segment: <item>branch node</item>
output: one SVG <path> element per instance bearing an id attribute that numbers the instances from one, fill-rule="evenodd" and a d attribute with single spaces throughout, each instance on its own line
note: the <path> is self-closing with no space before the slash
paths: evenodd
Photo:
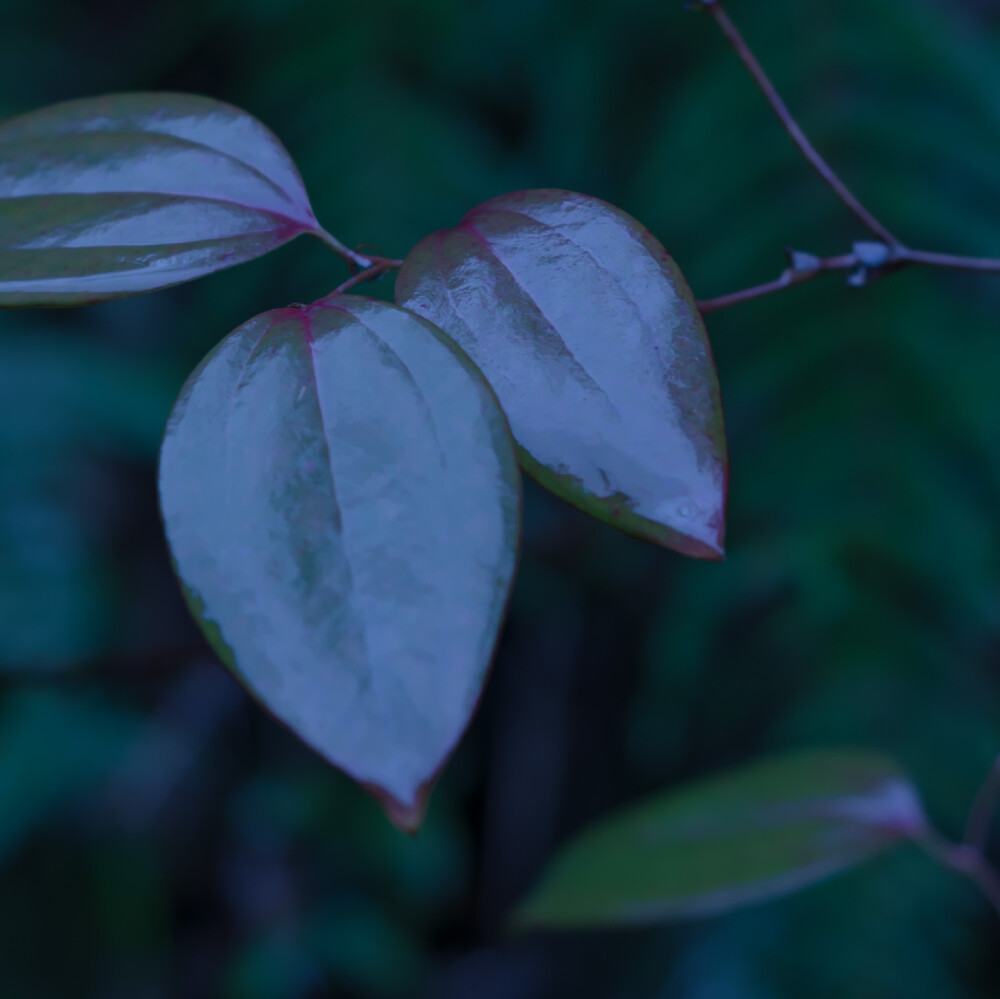
<path id="1" fill-rule="evenodd" d="M 822 269 L 822 259 L 815 254 L 787 247 L 785 252 L 789 268 L 797 274 L 807 274 L 816 272 Z"/>
<path id="2" fill-rule="evenodd" d="M 868 268 L 875 268 L 880 267 L 889 262 L 893 256 L 893 249 L 885 243 L 880 241 L 855 241 L 852 246 L 853 252 L 862 265 Z"/>
<path id="3" fill-rule="evenodd" d="M 786 249 L 786 269 L 777 279 L 740 291 L 697 302 L 698 308 L 704 314 L 741 303 L 791 287 L 831 271 L 845 271 L 848 287 L 861 288 L 885 275 L 908 266 L 917 265 L 994 273 L 1000 273 L 1000 258 L 978 258 L 910 249 L 889 231 L 858 199 L 810 142 L 747 43 L 726 12 L 723 0 L 687 0 L 686 9 L 708 11 L 748 71 L 798 150 L 844 204 L 875 238 L 855 242 L 851 253 L 825 258 L 791 248 Z M 995 790 L 989 792 L 993 808 L 1000 806 L 1000 764 L 998 764 Z M 977 816 L 973 824 L 973 841 L 980 842 L 984 819 Z"/>

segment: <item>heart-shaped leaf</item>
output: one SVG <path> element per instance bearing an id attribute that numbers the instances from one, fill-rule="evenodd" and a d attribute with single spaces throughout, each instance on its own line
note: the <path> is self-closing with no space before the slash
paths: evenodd
<path id="1" fill-rule="evenodd" d="M 147 93 L 115 95 L 62 103 L 0 123 L 0 307 L 78 305 L 166 287 L 257 257 L 306 231 L 319 231 L 301 179 L 290 157 L 273 134 L 248 114 L 218 101 L 191 95 Z"/>
<path id="2" fill-rule="evenodd" d="M 347 295 L 329 297 L 309 307 L 281 309 L 258 316 L 229 335 L 191 375 L 170 418 L 161 456 L 161 504 L 170 546 L 190 604 L 222 657 L 266 706 L 322 755 L 375 792 L 398 825 L 411 829 L 420 823 L 428 788 L 472 715 L 484 682 L 515 569 L 521 490 L 513 443 L 496 399 L 472 363 L 433 325 L 390 304 Z"/>
<path id="3" fill-rule="evenodd" d="M 656 797 L 593 826 L 562 851 L 516 918 L 519 925 L 555 927 L 611 925 L 710 915 L 795 891 L 867 859 L 906 838 L 920 834 L 927 827 L 915 788 L 892 762 L 868 753 L 845 751 L 809 751 L 760 763 Z"/>
<path id="4" fill-rule="evenodd" d="M 429 235 L 412 250 L 396 280 L 397 302 L 435 323 L 458 342 L 482 370 L 501 400 L 518 444 L 523 467 L 543 485 L 592 514 L 628 532 L 696 557 L 718 558 L 722 551 L 726 478 L 726 451 L 718 385 L 704 326 L 684 277 L 659 242 L 633 218 L 600 200 L 564 191 L 534 190 L 500 196 L 470 211 L 457 227 Z"/>

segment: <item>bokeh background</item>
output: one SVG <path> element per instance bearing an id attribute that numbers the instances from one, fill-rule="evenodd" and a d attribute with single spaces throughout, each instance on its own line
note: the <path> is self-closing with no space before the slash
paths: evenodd
<path id="1" fill-rule="evenodd" d="M 169 566 L 155 503 L 155 453 L 169 407 L 187 372 L 220 337 L 256 312 L 325 294 L 347 273 L 317 242 L 301 239 L 264 259 L 178 289 L 88 309 L 0 314 L 0 996 L 16 999 L 314 999 L 325 996 L 436 999 L 905 999 L 1000 995 L 997 921 L 971 887 L 907 850 L 789 899 L 710 921 L 636 931 L 508 936 L 503 923 L 559 844 L 584 823 L 644 793 L 782 748 L 845 743 L 887 751 L 911 769 L 937 822 L 954 836 L 1000 742 L 1000 280 L 914 269 L 858 291 L 830 278 L 710 317 L 733 457 L 727 562 L 702 565 L 622 536 L 528 485 L 524 553 L 507 629 L 480 712 L 434 795 L 427 826 L 414 840 L 392 830 L 374 803 L 257 708 L 212 657 L 185 612 Z M 708 17 L 684 13 L 678 0 L 374 0 L 348 3 L 325 0 L 0 0 L 0 114 L 14 114 L 62 99 L 126 89 L 194 90 L 242 105 L 276 130 L 299 164 L 322 222 L 344 240 L 397 255 L 487 197 L 520 187 L 560 186 L 604 197 L 640 218 L 665 242 L 702 298 L 776 276 L 785 244 L 827 255 L 865 235 L 799 159 Z M 1000 4 L 993 0 L 732 0 L 729 7 L 819 146 L 893 230 L 926 248 L 1000 256 Z M 390 297 L 391 278 L 370 293 Z"/>

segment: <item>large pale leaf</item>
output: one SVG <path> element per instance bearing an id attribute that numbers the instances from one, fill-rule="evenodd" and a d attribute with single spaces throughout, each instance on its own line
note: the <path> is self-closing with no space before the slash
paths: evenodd
<path id="1" fill-rule="evenodd" d="M 534 190 L 500 196 L 470 211 L 456 228 L 433 233 L 413 248 L 396 280 L 396 301 L 438 325 L 462 346 L 489 379 L 509 418 L 524 468 L 544 485 L 585 510 L 626 531 L 697 557 L 716 558 L 722 554 L 726 476 L 726 453 L 718 384 L 704 327 L 684 277 L 659 242 L 633 218 L 600 200 L 564 191 Z"/>
<path id="2" fill-rule="evenodd" d="M 325 757 L 374 791 L 399 825 L 418 825 L 429 784 L 454 747 L 476 706 L 500 625 L 515 565 L 520 496 L 516 458 L 505 419 L 489 387 L 468 360 L 433 325 L 392 305 L 353 296 L 336 296 L 304 309 L 290 308 L 262 314 L 231 333 L 206 359 L 186 383 L 169 422 L 161 457 L 161 501 L 169 542 L 190 603 L 217 649 L 260 700 Z"/>
<path id="3" fill-rule="evenodd" d="M 254 118 L 232 106 L 204 97 L 164 93 L 139 93 L 75 100 L 0 122 L 0 306 L 77 305 L 165 287 L 257 257 L 305 231 L 318 229 L 297 169 L 276 137 Z"/>
<path id="4" fill-rule="evenodd" d="M 517 917 L 520 926 L 580 926 L 625 924 L 710 915 L 795 891 L 867 859 L 926 827 L 916 790 L 892 762 L 870 754 L 847 751 L 811 751 L 763 762 L 652 798 L 586 830 L 561 852 Z"/>

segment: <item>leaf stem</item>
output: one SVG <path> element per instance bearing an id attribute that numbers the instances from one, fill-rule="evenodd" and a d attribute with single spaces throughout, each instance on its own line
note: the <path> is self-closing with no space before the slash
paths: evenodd
<path id="1" fill-rule="evenodd" d="M 753 52 L 726 12 L 721 0 L 703 0 L 702 5 L 708 10 L 765 97 L 787 133 L 809 163 L 851 212 L 878 238 L 891 246 L 902 245 L 893 233 L 867 209 L 840 178 L 807 137 L 781 97 Z"/>
<path id="2" fill-rule="evenodd" d="M 337 254 L 355 266 L 363 270 L 372 266 L 373 260 L 350 249 L 322 227 L 318 226 L 309 232 L 330 248 Z"/>
<path id="3" fill-rule="evenodd" d="M 981 890 L 996 912 L 1000 916 L 1000 875 L 988 862 L 980 849 L 967 843 L 952 843 L 944 837 L 932 827 L 927 826 L 922 833 L 915 841 L 930 857 L 949 869 L 969 879 Z"/>
<path id="4" fill-rule="evenodd" d="M 970 812 L 964 838 L 965 844 L 982 852 L 985 851 L 991 825 L 1000 802 L 1000 756 L 998 756 L 977 795 Z"/>
<path id="5" fill-rule="evenodd" d="M 363 270 L 355 274 L 321 299 L 316 304 L 322 303 L 333 297 L 344 293 L 361 283 L 374 280 L 386 271 L 400 268 L 404 260 L 391 258 L 377 257 Z"/>

